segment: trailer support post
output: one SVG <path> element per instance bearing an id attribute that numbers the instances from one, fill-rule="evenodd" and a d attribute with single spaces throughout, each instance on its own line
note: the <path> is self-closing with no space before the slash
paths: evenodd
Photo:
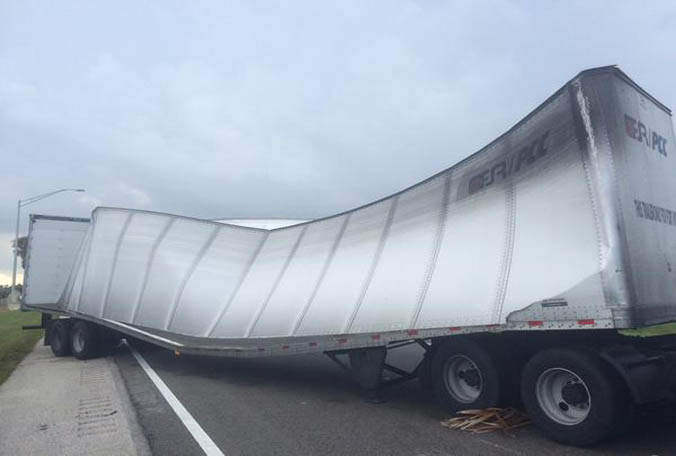
<path id="1" fill-rule="evenodd" d="M 385 364 L 385 360 L 387 352 L 387 348 L 383 346 L 381 347 L 374 347 L 355 350 L 351 350 L 348 354 L 353 377 L 361 388 L 365 396 L 366 401 L 374 403 L 381 403 L 383 401 L 379 393 L 379 388 L 382 382 L 382 375 Z"/>

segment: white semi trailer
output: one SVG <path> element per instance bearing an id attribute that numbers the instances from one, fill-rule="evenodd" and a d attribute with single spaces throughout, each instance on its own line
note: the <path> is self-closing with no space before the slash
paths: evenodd
<path id="1" fill-rule="evenodd" d="M 22 307 L 61 317 L 43 320 L 55 355 L 96 356 L 111 334 L 126 335 L 184 353 L 253 357 L 319 352 L 349 355 L 351 371 L 366 390 L 378 390 L 383 368 L 399 373 L 402 380 L 418 377 L 433 388 L 440 402 L 452 411 L 505 405 L 521 399 L 532 419 L 551 438 L 570 444 L 591 444 L 611 435 L 630 414 L 633 406 L 676 396 L 676 344 L 667 338 L 641 339 L 622 336 L 618 330 L 676 321 L 676 152 L 670 111 L 614 66 L 582 72 L 502 136 L 453 167 L 394 195 L 341 214 L 274 229 L 251 228 L 160 213 L 116 208 L 96 208 L 90 220 L 32 216 Z M 410 343 L 419 343 L 427 353 L 414 372 L 404 372 L 385 362 L 386 351 Z"/>

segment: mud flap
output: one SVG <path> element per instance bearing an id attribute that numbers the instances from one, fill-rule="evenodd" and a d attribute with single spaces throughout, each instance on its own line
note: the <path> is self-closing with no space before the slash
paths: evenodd
<path id="1" fill-rule="evenodd" d="M 676 399 L 676 349 L 666 350 L 652 349 L 640 352 L 635 346 L 616 346 L 607 348 L 601 352 L 601 357 L 614 367 L 624 380 L 636 404 L 644 404 L 665 399 Z"/>

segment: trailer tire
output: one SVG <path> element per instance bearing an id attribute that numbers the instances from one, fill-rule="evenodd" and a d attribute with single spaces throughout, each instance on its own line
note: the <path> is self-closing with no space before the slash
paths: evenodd
<path id="1" fill-rule="evenodd" d="M 66 319 L 56 319 L 50 324 L 49 333 L 49 344 L 53 353 L 57 357 L 63 357 L 71 355 L 69 328 L 70 330 L 70 322 Z"/>
<path id="2" fill-rule="evenodd" d="M 633 402 L 620 378 L 605 361 L 593 352 L 580 349 L 547 349 L 538 353 L 527 362 L 522 375 L 522 398 L 526 409 L 533 422 L 551 439 L 565 444 L 579 446 L 588 446 L 599 442 L 621 430 L 632 414 Z"/>
<path id="3" fill-rule="evenodd" d="M 85 321 L 79 321 L 73 325 L 71 330 L 70 345 L 72 353 L 77 359 L 84 360 L 97 357 L 101 352 L 101 332 L 95 324 Z"/>
<path id="4" fill-rule="evenodd" d="M 504 399 L 502 378 L 498 369 L 499 364 L 494 354 L 472 340 L 458 337 L 443 344 L 436 350 L 432 362 L 432 373 L 435 395 L 445 408 L 453 412 L 470 409 L 480 409 L 499 406 Z"/>

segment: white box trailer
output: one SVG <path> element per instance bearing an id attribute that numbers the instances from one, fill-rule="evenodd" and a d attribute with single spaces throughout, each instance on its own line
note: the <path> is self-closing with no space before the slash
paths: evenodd
<path id="1" fill-rule="evenodd" d="M 117 208 L 95 208 L 90 221 L 34 216 L 31 220 L 23 308 L 73 317 L 51 321 L 49 341 L 57 354 L 72 352 L 79 357 L 93 356 L 99 328 L 106 328 L 184 353 L 252 357 L 318 352 L 350 354 L 351 369 L 365 388 L 376 389 L 383 367 L 402 374 L 402 380 L 418 376 L 434 388 L 440 400 L 452 410 L 503 405 L 520 396 L 532 417 L 551 437 L 567 443 L 589 444 L 607 436 L 632 406 L 675 395 L 676 383 L 674 349 L 657 347 L 664 339 L 646 341 L 620 336 L 616 330 L 676 321 L 676 152 L 670 111 L 615 67 L 602 67 L 580 73 L 501 137 L 465 160 L 401 192 L 342 214 L 270 230 L 231 225 L 168 214 Z M 407 374 L 385 363 L 386 350 L 410 342 L 420 343 L 428 352 L 416 371 Z"/>

